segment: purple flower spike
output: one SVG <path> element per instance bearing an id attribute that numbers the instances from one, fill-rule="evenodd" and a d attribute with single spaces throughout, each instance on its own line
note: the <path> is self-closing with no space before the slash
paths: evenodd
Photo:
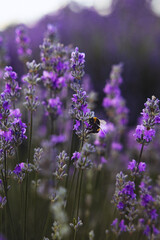
<path id="1" fill-rule="evenodd" d="M 139 172 L 145 172 L 146 168 L 146 163 L 142 162 L 140 162 L 138 168 L 139 168 Z"/>

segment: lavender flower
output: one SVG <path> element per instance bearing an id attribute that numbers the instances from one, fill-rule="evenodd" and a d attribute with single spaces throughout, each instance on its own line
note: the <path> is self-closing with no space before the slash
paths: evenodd
<path id="1" fill-rule="evenodd" d="M 84 74 L 84 70 L 85 54 L 83 53 L 79 53 L 78 47 L 77 49 L 76 47 L 75 52 L 72 52 L 71 63 L 71 70 L 72 75 L 74 78 L 74 82 L 70 84 L 71 88 L 76 92 L 73 94 L 72 101 L 72 105 L 70 110 L 70 114 L 73 119 L 75 120 L 74 129 L 76 133 L 80 138 L 83 142 L 88 138 L 88 134 L 90 133 L 89 126 L 89 119 L 93 117 L 95 113 L 91 111 L 88 107 L 87 99 L 87 95 L 85 91 L 81 88 L 81 84 L 80 80 L 83 76 Z"/>
<path id="2" fill-rule="evenodd" d="M 19 183 L 23 183 L 22 182 L 25 177 L 25 173 L 27 169 L 26 164 L 24 162 L 20 162 L 22 163 L 16 165 L 15 169 L 13 170 L 14 178 L 18 180 Z"/>
<path id="3" fill-rule="evenodd" d="M 0 123 L 1 129 L 5 129 L 5 126 L 7 121 L 6 121 L 10 113 L 10 99 L 9 101 L 8 96 L 4 91 L 2 94 L 1 92 L 0 99 Z"/>
<path id="4" fill-rule="evenodd" d="M 26 82 L 26 87 L 24 91 L 25 95 L 26 95 L 24 104 L 27 109 L 32 112 L 37 110 L 37 108 L 39 104 L 38 97 L 36 95 L 36 88 L 35 88 L 37 84 L 40 80 L 38 72 L 39 71 L 41 67 L 40 64 L 36 64 L 35 60 L 33 60 L 33 61 L 29 63 L 28 61 L 26 64 L 29 71 L 28 74 L 23 77 L 23 81 Z"/>
<path id="5" fill-rule="evenodd" d="M 52 43 L 56 42 L 57 40 L 57 36 L 58 32 L 57 34 L 57 29 L 55 25 L 51 24 L 48 24 L 47 27 L 47 31 L 45 33 L 45 39 L 47 39 Z"/>
<path id="6" fill-rule="evenodd" d="M 123 129 L 126 124 L 127 124 L 128 120 L 128 110 L 126 106 L 125 105 L 125 101 L 121 95 L 121 92 L 119 86 L 122 82 L 123 81 L 121 76 L 122 70 L 123 65 L 120 63 L 121 64 L 113 65 L 112 68 L 110 75 L 110 80 L 106 82 L 106 85 L 104 89 L 104 94 L 105 92 L 106 96 L 103 101 L 103 106 L 105 109 L 110 121 L 114 123 L 118 128 Z"/>
<path id="7" fill-rule="evenodd" d="M 56 39 L 57 34 L 57 30 L 56 29 L 53 25 L 49 24 L 47 27 L 47 31 L 42 45 L 40 46 L 41 52 L 41 57 L 42 65 L 43 71 L 44 69 L 42 80 L 43 78 L 44 84 L 45 85 L 46 85 L 52 89 L 53 92 L 55 87 L 57 88 L 57 85 L 59 85 L 58 87 L 60 90 L 60 86 L 63 82 L 64 86 L 66 81 L 67 82 L 70 78 L 69 73 L 69 56 L 71 51 L 71 47 L 65 47 L 63 44 L 57 43 Z"/>
<path id="8" fill-rule="evenodd" d="M 26 30 L 24 26 L 20 26 L 18 27 L 17 27 L 15 31 L 16 35 L 17 50 L 19 58 L 24 62 L 24 63 L 28 61 L 32 53 L 32 51 L 29 46 L 30 42 L 30 40 L 27 34 Z"/>
<path id="9" fill-rule="evenodd" d="M 74 228 L 75 231 L 79 231 L 77 230 L 83 225 L 82 220 L 78 217 L 77 221 L 74 217 L 73 222 L 74 223 L 70 223 L 70 225 L 73 229 Z"/>
<path id="10" fill-rule="evenodd" d="M 142 173 L 146 171 L 146 163 L 144 162 L 137 163 L 134 159 L 130 162 L 129 161 L 128 168 L 130 171 L 131 169 L 131 175 L 133 176 L 137 175 L 135 176 L 141 176 L 141 172 Z"/>
<path id="11" fill-rule="evenodd" d="M 158 213 L 156 208 L 157 202 L 156 204 L 156 200 L 152 195 L 152 186 L 150 185 L 151 181 L 151 179 L 147 176 L 143 178 L 139 187 L 140 187 L 140 203 L 142 211 L 143 217 L 140 222 L 139 222 L 144 234 L 146 235 L 148 239 L 151 239 L 152 236 L 153 240 L 160 232 L 157 228 L 156 226 L 158 222 Z"/>
<path id="12" fill-rule="evenodd" d="M 50 90 L 56 93 L 60 92 L 63 88 L 64 87 L 66 86 L 66 81 L 65 77 L 61 76 L 63 77 L 57 77 L 59 76 L 55 73 L 46 71 L 43 71 L 43 76 L 41 77 L 42 81 L 43 82 L 45 87 L 46 87 Z"/>
<path id="13" fill-rule="evenodd" d="M 37 173 L 38 172 L 41 170 L 40 166 L 41 160 L 42 162 L 43 152 L 43 148 L 35 148 L 34 151 L 33 161 L 34 165 L 34 169 Z"/>
<path id="14" fill-rule="evenodd" d="M 0 208 L 3 208 L 5 205 L 7 201 L 6 197 L 2 197 L 0 194 Z"/>
<path id="15" fill-rule="evenodd" d="M 127 227 L 124 223 L 124 219 L 123 219 L 119 222 L 117 218 L 115 219 L 114 219 L 111 225 L 111 231 L 114 232 L 118 237 L 122 232 L 126 232 L 127 231 Z"/>
<path id="16" fill-rule="evenodd" d="M 27 126 L 25 125 L 27 124 L 23 123 L 21 119 L 15 119 L 12 124 L 11 131 L 13 137 L 13 141 L 15 146 L 19 146 L 25 138 L 26 139 L 27 139 L 26 134 L 25 136 Z"/>
<path id="17" fill-rule="evenodd" d="M 126 180 L 128 176 L 123 174 L 121 171 L 116 177 L 116 187 L 115 192 L 113 198 L 113 202 L 116 206 L 119 212 L 124 218 L 124 219 L 128 220 L 128 225 L 127 223 L 125 229 L 127 229 L 127 231 L 131 232 L 135 231 L 134 220 L 137 216 L 137 209 L 136 211 L 137 201 L 135 191 L 135 183 L 132 181 L 126 181 Z M 123 224 L 124 226 L 124 221 Z"/>
<path id="18" fill-rule="evenodd" d="M 141 125 L 137 125 L 134 135 L 138 143 L 143 144 L 147 144 L 151 142 L 155 136 L 156 131 L 155 130 L 155 125 L 160 123 L 160 117 L 159 100 L 154 96 L 152 96 L 152 100 L 148 98 L 146 103 L 145 104 L 144 103 L 145 107 L 142 111 L 142 123 Z"/>
<path id="19" fill-rule="evenodd" d="M 62 106 L 62 102 L 61 102 L 59 97 L 55 97 L 57 98 L 51 98 L 47 100 L 49 101 L 44 101 L 42 102 L 45 107 L 46 113 L 47 116 L 51 116 L 52 117 L 52 121 L 53 120 L 57 119 L 60 114 L 61 116 L 62 111 L 61 106 Z"/>
<path id="20" fill-rule="evenodd" d="M 71 72 L 73 77 L 75 78 L 73 79 L 81 80 L 82 76 L 83 78 L 84 72 L 84 67 L 85 59 L 85 55 L 84 53 L 80 53 L 79 50 L 79 49 L 80 48 L 76 47 L 74 52 L 72 52 L 71 57 L 71 66 L 72 72 Z"/>
<path id="21" fill-rule="evenodd" d="M 73 163 L 74 164 L 76 168 L 84 170 L 82 169 L 88 169 L 92 167 L 93 165 L 93 164 L 89 157 L 94 151 L 95 153 L 95 149 L 93 145 L 87 143 L 86 142 L 83 146 L 81 153 L 77 152 L 74 152 L 72 157 Z"/>
<path id="22" fill-rule="evenodd" d="M 54 174 L 58 180 L 62 180 L 65 176 L 67 176 L 66 170 L 68 161 L 69 159 L 69 157 L 68 157 L 66 152 L 64 151 L 62 151 L 57 157 L 57 165 L 56 170 Z"/>

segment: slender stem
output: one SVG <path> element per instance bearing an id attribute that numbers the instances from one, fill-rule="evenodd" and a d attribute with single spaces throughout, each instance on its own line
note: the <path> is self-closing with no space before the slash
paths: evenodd
<path id="1" fill-rule="evenodd" d="M 69 161 L 67 171 L 67 175 L 65 185 L 66 190 L 68 186 L 69 174 L 69 172 L 71 164 L 71 158 L 73 151 L 73 144 L 74 140 L 73 142 L 74 137 L 74 133 L 75 134 L 73 130 L 72 133 L 71 146 L 70 150 Z"/>
<path id="2" fill-rule="evenodd" d="M 139 164 L 141 159 L 144 146 L 144 142 L 143 141 L 141 148 L 141 149 L 138 160 L 138 164 Z"/>
<path id="3" fill-rule="evenodd" d="M 74 202 L 72 213 L 72 217 L 73 219 L 74 212 L 76 209 L 75 210 L 76 206 L 76 204 L 78 189 L 79 181 L 80 173 L 80 169 L 78 172 L 77 180 L 75 193 Z"/>
<path id="4" fill-rule="evenodd" d="M 25 199 L 24 208 L 25 206 L 24 215 L 24 223 L 23 236 L 24 240 L 28 239 L 27 238 L 27 230 L 26 232 L 27 224 L 27 213 L 28 197 L 28 171 L 26 174 L 26 184 L 25 195 Z M 33 114 L 31 110 L 30 115 L 30 127 L 29 136 L 28 151 L 28 157 L 27 162 L 29 166 L 30 161 L 31 153 L 32 135 L 33 119 Z"/>
<path id="5" fill-rule="evenodd" d="M 16 157 L 16 158 L 18 161 L 19 164 L 20 162 L 19 155 L 18 148 L 19 147 L 15 147 Z M 17 161 L 16 162 L 17 164 Z"/>
<path id="6" fill-rule="evenodd" d="M 82 184 L 83 174 L 83 170 L 79 170 L 81 171 L 80 174 L 80 184 L 79 188 L 78 201 L 77 210 L 77 214 L 76 217 L 77 215 L 76 219 L 78 219 L 79 208 L 80 202 L 81 190 Z"/>
<path id="7" fill-rule="evenodd" d="M 28 196 L 27 198 L 28 192 L 27 194 L 28 190 L 27 192 L 28 188 L 28 173 L 26 173 L 26 182 L 25 195 L 24 208 L 25 208 L 24 211 L 24 222 L 23 235 L 23 239 L 26 240 L 27 239 L 26 234 L 26 226 L 27 218 L 26 220 L 27 216 L 27 204 Z"/>
<path id="8" fill-rule="evenodd" d="M 75 167 L 74 172 L 74 173 L 72 177 L 71 184 L 68 194 L 66 206 L 66 210 L 67 209 L 70 197 L 71 191 L 73 187 L 74 179 L 75 179 L 76 171 L 77 170 Z"/>
<path id="9" fill-rule="evenodd" d="M 6 151 L 4 151 L 4 177 L 3 175 L 3 171 L 1 170 L 3 184 L 6 198 L 7 202 L 6 204 L 7 212 L 8 213 L 11 224 L 12 227 L 11 227 L 13 235 L 14 236 L 15 236 L 15 232 L 12 218 L 11 213 L 9 202 L 8 195 L 8 185 L 7 181 L 8 183 L 7 178 L 7 160 Z"/>
<path id="10" fill-rule="evenodd" d="M 54 116 L 50 115 L 50 135 L 53 135 L 54 131 L 54 122 L 53 117 Z"/>
<path id="11" fill-rule="evenodd" d="M 13 109 L 15 109 L 15 101 L 11 102 L 13 103 Z"/>
<path id="12" fill-rule="evenodd" d="M 32 138 L 32 134 L 33 122 L 33 113 L 31 110 L 30 115 L 30 128 L 29 137 L 28 152 L 28 165 L 30 163 L 31 151 Z"/>
<path id="13" fill-rule="evenodd" d="M 9 203 L 8 194 L 7 190 L 8 191 L 7 187 L 6 178 L 6 173 L 4 177 L 3 172 L 1 169 L 2 180 L 5 193 L 6 199 L 7 200 L 6 205 L 7 215 L 5 214 L 6 217 L 8 214 L 10 221 L 11 225 L 11 229 L 13 238 L 16 236 L 15 233 L 14 226 L 11 214 L 10 206 Z M 4 154 L 4 161 L 6 161 L 6 154 Z M 5 166 L 5 170 L 6 172 L 6 168 Z M 5 165 L 6 167 L 6 164 Z"/>
<path id="14" fill-rule="evenodd" d="M 49 221 L 50 217 L 49 219 L 50 215 L 50 212 L 48 207 L 48 211 L 46 219 L 44 229 L 43 227 L 42 240 L 43 240 L 46 233 L 47 228 Z"/>
<path id="15" fill-rule="evenodd" d="M 35 188 L 35 208 L 34 215 L 35 229 L 35 238 L 36 240 L 37 228 L 37 224 L 36 220 L 37 212 L 37 173 L 36 171 L 35 181 L 35 185 L 36 183 Z"/>
<path id="16" fill-rule="evenodd" d="M 74 240 L 76 240 L 76 234 L 77 232 L 75 228 L 74 233 Z"/>
<path id="17" fill-rule="evenodd" d="M 21 208 L 20 215 L 21 219 L 23 219 L 23 202 L 24 198 L 23 200 L 24 193 L 23 190 L 23 186 L 22 181 L 19 185 L 20 189 L 20 199 L 21 197 L 20 204 L 20 210 Z M 20 221 L 20 225 L 23 232 L 23 221 Z"/>

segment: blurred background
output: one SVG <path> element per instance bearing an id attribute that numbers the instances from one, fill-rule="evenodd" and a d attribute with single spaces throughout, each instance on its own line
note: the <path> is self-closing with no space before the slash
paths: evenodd
<path id="1" fill-rule="evenodd" d="M 33 53 L 33 58 L 39 61 L 39 46 L 42 42 L 45 30 L 48 23 L 55 24 L 58 29 L 60 41 L 66 45 L 71 44 L 75 47 L 78 46 L 81 52 L 85 52 L 86 56 L 86 73 L 91 76 L 93 87 L 98 93 L 98 99 L 97 106 L 101 106 L 100 105 L 104 96 L 103 90 L 106 81 L 109 77 L 111 66 L 120 62 L 124 63 L 123 77 L 124 81 L 121 88 L 123 97 L 127 100 L 127 106 L 130 110 L 129 123 L 131 125 L 135 124 L 145 102 L 147 97 L 155 96 L 160 98 L 160 0 L 79 0 L 75 1 L 65 0 L 44 0 L 46 1 L 30 0 L 25 1 L 19 0 L 12 1 L 2 1 L 0 11 L 0 29 L 2 37 L 4 37 L 9 57 L 9 63 L 20 76 L 23 74 L 22 64 L 18 59 L 15 41 L 15 26 L 22 24 L 27 25 L 29 37 L 31 38 L 31 46 Z"/>

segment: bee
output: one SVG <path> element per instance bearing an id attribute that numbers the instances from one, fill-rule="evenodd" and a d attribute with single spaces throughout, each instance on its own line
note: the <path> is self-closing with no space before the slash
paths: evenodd
<path id="1" fill-rule="evenodd" d="M 106 127 L 104 126 L 106 126 L 106 122 L 103 120 L 101 120 L 96 117 L 91 117 L 93 118 L 89 118 L 89 128 L 88 126 L 89 133 L 99 133 L 101 129 L 103 133 L 106 134 L 106 130 L 105 132 Z"/>

